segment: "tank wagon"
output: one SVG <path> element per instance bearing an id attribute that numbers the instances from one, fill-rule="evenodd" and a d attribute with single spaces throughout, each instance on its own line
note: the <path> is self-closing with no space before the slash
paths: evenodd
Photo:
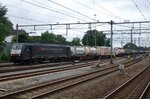
<path id="1" fill-rule="evenodd" d="M 71 56 L 75 59 L 77 60 L 81 60 L 94 59 L 96 58 L 97 52 L 96 48 L 94 47 L 80 46 L 70 46 L 70 47 L 72 54 Z"/>
<path id="2" fill-rule="evenodd" d="M 109 58 L 111 54 L 111 47 L 101 46 L 97 46 L 97 55 L 100 56 L 102 57 L 100 58 Z"/>
<path id="3" fill-rule="evenodd" d="M 52 61 L 56 61 L 67 60 L 71 58 L 71 52 L 70 47 L 69 47 L 62 45 L 45 44 L 33 43 L 14 43 L 13 45 L 10 53 L 11 57 L 11 61 L 13 61 L 15 63 L 21 63 L 23 64 L 29 62 L 29 63 L 38 62 L 42 62 L 47 60 Z"/>

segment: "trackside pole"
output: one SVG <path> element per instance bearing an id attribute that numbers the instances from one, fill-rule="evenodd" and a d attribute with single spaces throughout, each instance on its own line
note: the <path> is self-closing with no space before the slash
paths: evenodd
<path id="1" fill-rule="evenodd" d="M 111 25 L 111 59 L 110 64 L 113 64 L 113 58 L 112 54 L 113 44 L 113 23 L 112 19 L 110 23 Z"/>
<path id="2" fill-rule="evenodd" d="M 18 23 L 16 26 L 16 43 L 18 43 Z"/>

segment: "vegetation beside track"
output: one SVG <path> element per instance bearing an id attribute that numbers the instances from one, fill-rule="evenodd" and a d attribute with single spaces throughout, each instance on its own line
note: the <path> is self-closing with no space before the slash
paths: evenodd
<path id="1" fill-rule="evenodd" d="M 10 56 L 8 52 L 4 50 L 1 52 L 0 53 L 0 62 L 9 62 L 10 58 Z"/>

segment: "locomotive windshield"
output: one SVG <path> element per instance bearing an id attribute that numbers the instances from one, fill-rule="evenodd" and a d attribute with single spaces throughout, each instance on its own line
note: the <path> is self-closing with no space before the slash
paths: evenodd
<path id="1" fill-rule="evenodd" d="M 13 50 L 17 50 L 22 49 L 23 44 L 14 44 L 12 47 Z"/>
<path id="2" fill-rule="evenodd" d="M 10 54 L 13 55 L 20 55 L 21 53 L 21 52 L 23 45 L 22 43 L 16 43 L 14 44 L 13 44 Z"/>

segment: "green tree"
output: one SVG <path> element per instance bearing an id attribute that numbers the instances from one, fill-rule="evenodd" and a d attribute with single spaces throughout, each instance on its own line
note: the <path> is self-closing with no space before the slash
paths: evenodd
<path id="1" fill-rule="evenodd" d="M 107 46 L 111 46 L 110 43 L 110 38 L 107 38 L 105 42 L 106 47 Z"/>
<path id="2" fill-rule="evenodd" d="M 58 44 L 66 44 L 66 39 L 61 35 L 56 35 L 52 33 L 50 33 L 47 31 L 43 33 L 42 32 L 41 38 L 41 42 L 44 43 Z"/>
<path id="3" fill-rule="evenodd" d="M 5 37 L 9 35 L 13 29 L 12 25 L 13 26 L 14 25 L 10 22 L 12 21 L 8 21 L 10 20 L 6 17 L 7 9 L 4 5 L 3 7 L 0 3 L 0 51 L 3 50 L 4 43 Z"/>
<path id="4" fill-rule="evenodd" d="M 65 44 L 66 42 L 66 38 L 65 38 L 61 35 L 56 35 L 56 43 L 59 44 Z"/>
<path id="5" fill-rule="evenodd" d="M 95 35 L 96 37 L 96 45 L 99 46 L 104 46 L 106 43 L 106 35 L 102 33 L 104 32 L 100 31 L 100 32 L 96 30 L 88 30 L 84 36 L 83 37 L 82 41 L 83 45 L 95 46 Z M 108 44 L 107 43 L 107 45 L 108 45 Z"/>
<path id="6" fill-rule="evenodd" d="M 18 42 L 20 43 L 29 42 L 33 42 L 33 38 L 26 33 L 20 33 L 18 36 Z M 12 41 L 12 42 L 16 42 L 16 38 L 17 40 L 16 36 L 15 36 Z"/>
<path id="7" fill-rule="evenodd" d="M 55 43 L 56 41 L 56 37 L 53 33 L 49 33 L 47 30 L 46 32 L 42 33 L 41 38 L 41 42 L 44 43 Z"/>
<path id="8" fill-rule="evenodd" d="M 42 42 L 41 41 L 41 36 L 32 36 L 33 42 L 38 43 Z"/>
<path id="9" fill-rule="evenodd" d="M 73 38 L 72 43 L 71 41 L 72 45 L 76 46 L 80 46 L 81 45 L 80 42 L 80 38 L 79 37 Z"/>
<path id="10" fill-rule="evenodd" d="M 132 46 L 132 50 L 137 50 L 137 46 L 135 44 L 131 43 L 128 43 L 122 47 L 125 49 L 131 49 Z"/>
<path id="11" fill-rule="evenodd" d="M 68 41 L 66 41 L 65 44 L 68 45 L 72 45 L 72 42 Z"/>

